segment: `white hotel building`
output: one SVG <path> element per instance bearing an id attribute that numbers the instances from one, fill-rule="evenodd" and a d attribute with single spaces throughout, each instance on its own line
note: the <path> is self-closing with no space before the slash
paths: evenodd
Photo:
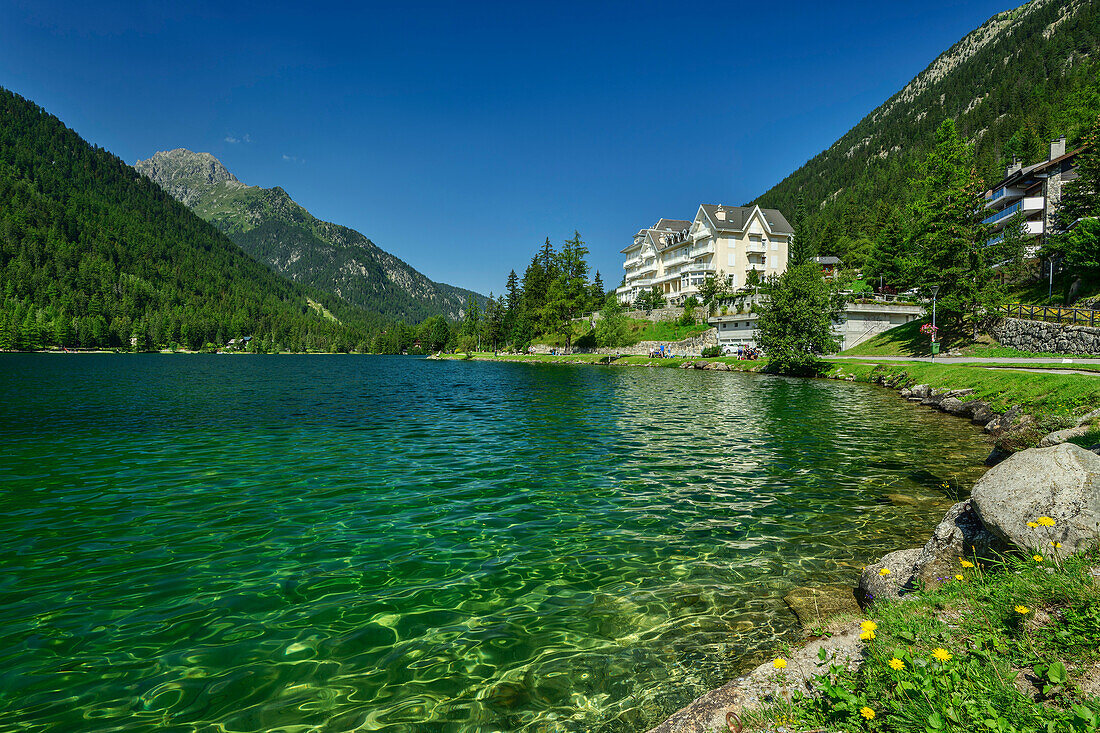
<path id="1" fill-rule="evenodd" d="M 700 206 L 693 221 L 661 219 L 652 227 L 638 231 L 632 244 L 623 249 L 625 277 L 624 284 L 615 291 L 621 302 L 632 303 L 639 293 L 655 286 L 675 304 L 688 296 L 695 293 L 708 275 L 725 278 L 734 289 L 745 287 L 752 270 L 762 277 L 785 272 L 793 229 L 779 211 L 757 207 L 735 207 L 705 204 Z"/>

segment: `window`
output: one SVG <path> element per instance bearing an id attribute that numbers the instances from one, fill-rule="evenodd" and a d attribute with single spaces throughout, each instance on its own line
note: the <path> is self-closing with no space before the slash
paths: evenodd
<path id="1" fill-rule="evenodd" d="M 778 240 L 777 240 L 772 239 L 770 243 L 771 247 L 771 251 L 778 251 L 778 244 L 779 244 Z"/>
<path id="2" fill-rule="evenodd" d="M 731 268 L 736 265 L 736 251 L 731 247 L 728 251 L 728 264 Z"/>

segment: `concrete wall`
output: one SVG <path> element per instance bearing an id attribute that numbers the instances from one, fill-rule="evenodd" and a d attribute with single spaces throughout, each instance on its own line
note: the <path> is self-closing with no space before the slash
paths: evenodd
<path id="1" fill-rule="evenodd" d="M 1009 318 L 993 329 L 993 335 L 1001 345 L 1027 351 L 1066 354 L 1095 355 L 1100 354 L 1100 328 Z"/>
<path id="2" fill-rule="evenodd" d="M 880 303 L 849 303 L 845 310 L 845 320 L 836 330 L 843 338 L 841 350 L 851 348 L 887 330 L 920 318 L 926 313 L 924 307 L 913 305 L 896 305 Z"/>

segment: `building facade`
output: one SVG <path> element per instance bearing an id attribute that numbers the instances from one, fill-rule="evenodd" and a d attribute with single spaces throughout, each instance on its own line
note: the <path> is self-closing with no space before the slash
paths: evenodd
<path id="1" fill-rule="evenodd" d="M 1028 258 L 1035 256 L 1047 235 L 1051 232 L 1063 184 L 1076 178 L 1075 161 L 1081 149 L 1066 153 L 1066 140 L 1064 136 L 1051 142 L 1047 160 L 1027 167 L 1015 162 L 1006 169 L 1006 176 L 985 193 L 985 207 L 988 215 L 983 222 L 991 225 L 994 231 L 990 244 L 996 243 L 1003 236 L 1004 228 L 1017 212 L 1023 212 L 1026 234 L 1030 240 L 1027 251 Z"/>
<path id="2" fill-rule="evenodd" d="M 725 279 L 734 290 L 749 287 L 755 280 L 785 272 L 793 229 L 779 211 L 757 207 L 736 207 L 704 204 L 699 207 L 693 220 L 660 219 L 653 227 L 638 231 L 632 244 L 623 249 L 625 278 L 616 294 L 622 303 L 632 303 L 641 292 L 655 287 L 673 303 L 681 303 L 687 296 L 695 294 L 708 276 Z"/>

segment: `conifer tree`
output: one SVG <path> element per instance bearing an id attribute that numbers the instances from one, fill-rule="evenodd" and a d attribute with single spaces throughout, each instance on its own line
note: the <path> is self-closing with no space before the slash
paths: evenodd
<path id="1" fill-rule="evenodd" d="M 912 274 L 914 284 L 927 293 L 934 284 L 939 286 L 938 311 L 945 330 L 969 331 L 975 335 L 983 321 L 1003 298 L 1003 291 L 998 285 L 986 244 L 990 237 L 990 228 L 981 222 L 984 215 L 984 186 L 974 167 L 972 149 L 960 136 L 953 121 L 949 119 L 943 122 L 936 132 L 935 147 L 923 163 L 920 178 L 913 182 L 918 192 L 913 206 L 914 240 L 917 250 L 917 266 Z"/>

